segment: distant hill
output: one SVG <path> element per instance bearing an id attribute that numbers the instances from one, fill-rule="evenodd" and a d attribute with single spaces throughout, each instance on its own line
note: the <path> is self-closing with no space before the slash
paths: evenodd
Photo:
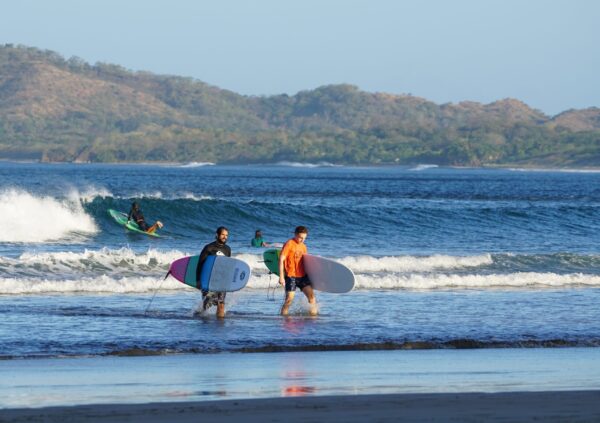
<path id="1" fill-rule="evenodd" d="M 419 97 L 365 92 L 352 85 L 329 85 L 293 94 L 264 97 L 244 96 L 190 78 L 129 71 L 117 65 L 101 63 L 91 65 L 76 57 L 66 59 L 54 52 L 29 47 L 0 45 L 0 159 L 37 159 L 45 161 L 113 162 L 160 161 L 240 163 L 291 161 L 355 164 L 402 164 L 425 163 L 453 165 L 491 165 L 600 166 L 600 109 L 569 110 L 551 118 L 518 100 L 506 99 L 487 104 L 472 102 L 439 105 Z"/>

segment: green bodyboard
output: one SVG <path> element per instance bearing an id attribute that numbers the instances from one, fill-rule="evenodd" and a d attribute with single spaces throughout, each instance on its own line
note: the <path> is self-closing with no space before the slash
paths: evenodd
<path id="1" fill-rule="evenodd" d="M 160 235 L 153 233 L 149 233 L 142 230 L 140 228 L 135 222 L 130 221 L 128 222 L 126 213 L 120 212 L 113 209 L 109 209 L 108 212 L 111 217 L 119 224 L 126 227 L 129 230 L 137 233 L 144 234 L 150 236 L 156 237 L 160 237 Z"/>
<path id="2" fill-rule="evenodd" d="M 264 262 L 269 271 L 274 274 L 279 275 L 279 258 L 281 250 L 277 249 L 269 249 L 264 252 L 263 255 Z"/>

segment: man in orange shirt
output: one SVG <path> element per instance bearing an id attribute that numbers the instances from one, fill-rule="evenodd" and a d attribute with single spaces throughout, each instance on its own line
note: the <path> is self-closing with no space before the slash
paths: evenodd
<path id="1" fill-rule="evenodd" d="M 306 296 L 309 303 L 311 316 L 317 314 L 316 300 L 312 286 L 303 266 L 303 256 L 308 253 L 305 243 L 308 232 L 307 228 L 303 226 L 298 226 L 295 230 L 295 236 L 287 241 L 284 245 L 280 254 L 279 261 L 279 283 L 285 286 L 286 295 L 281 310 L 281 315 L 286 316 L 288 315 L 289 308 L 294 298 L 296 288 L 299 288 Z"/>

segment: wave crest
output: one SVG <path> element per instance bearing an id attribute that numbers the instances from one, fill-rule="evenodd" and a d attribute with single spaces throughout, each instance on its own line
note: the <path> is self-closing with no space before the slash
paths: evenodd
<path id="1" fill-rule="evenodd" d="M 528 272 L 518 272 L 507 274 L 433 274 L 425 275 L 421 274 L 405 275 L 387 275 L 380 277 L 374 277 L 366 275 L 357 275 L 355 289 L 409 289 L 413 290 L 458 289 L 518 288 L 536 287 L 551 288 L 557 288 L 577 286 L 600 286 L 600 276 L 579 273 L 571 274 L 542 273 Z"/>
<path id="2" fill-rule="evenodd" d="M 299 162 L 284 161 L 280 161 L 275 164 L 275 166 L 290 167 L 306 168 L 329 167 L 342 167 L 341 165 L 337 165 L 329 162 L 307 163 Z"/>
<path id="3" fill-rule="evenodd" d="M 600 276 L 584 274 L 569 274 L 563 275 L 551 273 L 514 273 L 510 274 L 494 274 L 490 275 L 472 274 L 468 275 L 448 274 L 428 274 L 398 275 L 392 274 L 377 276 L 362 274 L 356 275 L 355 290 L 377 290 L 381 289 L 394 290 L 430 290 L 453 289 L 495 289 L 504 288 L 508 289 L 523 288 L 559 288 L 579 286 L 600 286 Z M 269 274 L 253 275 L 253 277 L 248 284 L 249 289 L 273 289 L 278 287 L 277 277 Z"/>
<path id="4" fill-rule="evenodd" d="M 175 250 L 164 251 L 151 248 L 144 252 L 136 252 L 128 248 L 112 249 L 105 248 L 98 250 L 85 250 L 81 252 L 51 252 L 37 253 L 27 252 L 16 258 L 0 257 L 0 272 L 8 278 L 0 278 L 0 294 L 20 294 L 44 292 L 146 292 L 159 287 L 158 281 L 164 277 L 171 262 L 181 257 L 197 253 Z M 517 268 L 498 273 L 496 259 L 488 254 L 474 256 L 445 256 L 345 257 L 337 260 L 353 270 L 356 276 L 355 290 L 429 290 L 452 289 L 483 289 L 560 288 L 582 286 L 600 286 L 600 275 L 573 271 L 567 273 L 543 271 L 523 271 Z M 248 285 L 249 289 L 272 289 L 278 287 L 277 277 L 268 273 L 261 254 L 241 253 L 233 256 L 248 263 L 254 274 Z M 169 282 L 160 289 L 180 289 L 185 286 L 168 277 Z M 519 265 L 519 260 L 512 264 Z"/>
<path id="5" fill-rule="evenodd" d="M 439 269 L 445 269 L 468 268 L 493 264 L 493 260 L 491 254 L 485 254 L 474 256 L 451 256 L 445 255 L 421 256 L 388 256 L 384 257 L 358 256 L 346 257 L 338 261 L 352 269 L 355 273 L 360 272 L 390 272 L 427 271 Z"/>
<path id="6" fill-rule="evenodd" d="M 0 268 L 13 275 L 28 277 L 40 277 L 49 278 L 50 274 L 56 278 L 63 279 L 67 277 L 78 277 L 83 273 L 87 275 L 113 274 L 122 275 L 155 275 L 159 277 L 166 272 L 171 262 L 189 254 L 176 250 L 163 252 L 155 249 L 150 249 L 142 253 L 137 253 L 129 248 L 112 249 L 104 248 L 99 250 L 85 250 L 81 252 L 56 252 L 34 253 L 26 252 L 16 259 L 0 257 Z"/>
<path id="7" fill-rule="evenodd" d="M 142 293 L 154 292 L 159 286 L 161 290 L 169 290 L 194 289 L 171 278 L 166 279 L 151 277 L 129 277 L 115 278 L 105 275 L 93 278 L 79 278 L 75 280 L 54 280 L 31 278 L 26 279 L 8 278 L 0 278 L 0 294 L 9 295 L 60 293 L 113 293 L 119 294 Z"/>
<path id="8" fill-rule="evenodd" d="M 97 233 L 98 229 L 92 217 L 85 212 L 79 200 L 79 194 L 74 194 L 77 199 L 73 199 L 73 194 L 67 199 L 58 199 L 51 197 L 34 195 L 25 191 L 14 189 L 9 189 L 0 192 L 0 221 L 5 222 L 3 229 L 0 233 L 0 242 L 15 243 L 37 243 L 70 239 L 75 240 L 78 235 L 89 235 Z"/>

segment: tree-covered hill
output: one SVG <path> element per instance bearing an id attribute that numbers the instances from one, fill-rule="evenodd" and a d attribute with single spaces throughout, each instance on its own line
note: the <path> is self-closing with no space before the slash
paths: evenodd
<path id="1" fill-rule="evenodd" d="M 102 63 L 91 65 L 78 58 L 65 59 L 56 53 L 29 47 L 6 45 L 0 47 L 0 158 L 58 161 L 153 161 L 272 162 L 281 160 L 359 164 L 414 163 L 422 162 L 457 165 L 499 165 L 512 164 L 554 166 L 600 166 L 600 109 L 569 110 L 551 118 L 515 99 L 506 99 L 487 104 L 472 102 L 439 105 L 415 96 L 365 92 L 352 85 L 332 85 L 288 95 L 261 97 L 244 96 L 189 78 L 128 71 L 120 66 Z"/>

